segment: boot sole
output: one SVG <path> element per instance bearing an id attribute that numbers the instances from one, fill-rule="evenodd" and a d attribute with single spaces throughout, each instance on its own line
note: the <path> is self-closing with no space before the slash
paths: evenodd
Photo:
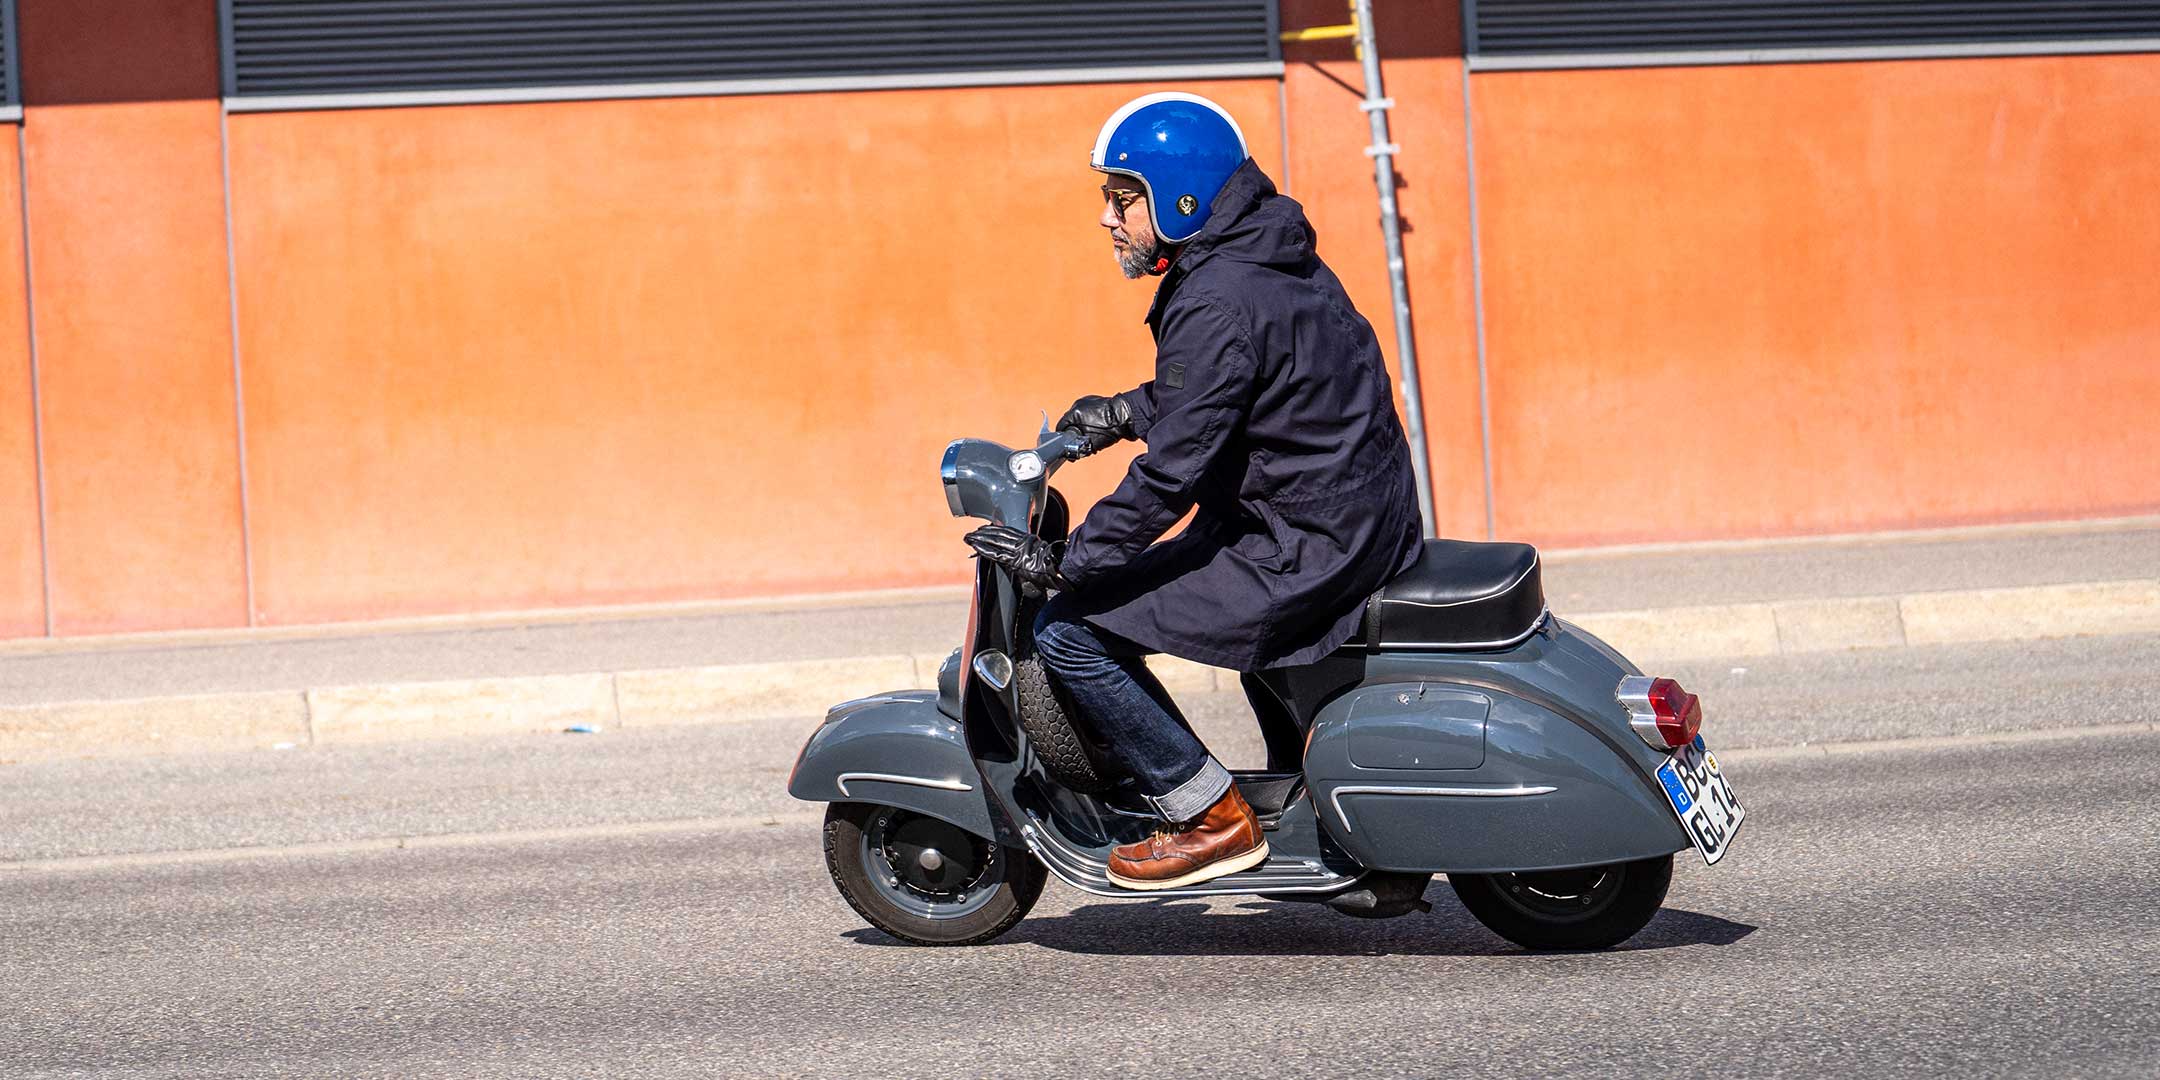
<path id="1" fill-rule="evenodd" d="M 1124 877 L 1111 871 L 1107 876 L 1111 882 L 1123 888 L 1140 891 L 1164 890 L 1185 887 L 1251 869 L 1264 863 L 1271 856 L 1267 843 L 1263 839 L 1257 847 L 1248 852 L 1211 863 L 1179 877 L 1159 880 L 1143 880 Z"/>

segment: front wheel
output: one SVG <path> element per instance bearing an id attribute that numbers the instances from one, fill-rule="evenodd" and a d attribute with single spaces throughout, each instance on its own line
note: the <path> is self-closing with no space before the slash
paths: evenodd
<path id="1" fill-rule="evenodd" d="M 830 803 L 823 830 L 827 869 L 844 900 L 873 927 L 916 945 L 973 945 L 990 941 L 1014 926 L 1033 907 L 1045 883 L 1046 869 L 1026 851 L 985 840 L 941 819 L 890 806 L 859 803 Z"/>
<path id="2" fill-rule="evenodd" d="M 1656 915 L 1669 888 L 1673 865 L 1672 854 L 1635 861 L 1561 871 L 1448 875 L 1448 881 L 1462 902 L 1480 922 L 1507 940 L 1530 950 L 1591 950 L 1611 947 L 1633 936 Z"/>

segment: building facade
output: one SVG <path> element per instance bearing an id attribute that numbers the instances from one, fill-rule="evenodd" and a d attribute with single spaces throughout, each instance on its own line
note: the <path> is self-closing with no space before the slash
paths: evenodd
<path id="1" fill-rule="evenodd" d="M 875 3 L 865 0 L 480 3 L 467 0 L 11 0 L 0 160 L 0 638 L 288 625 L 438 614 L 881 589 L 963 581 L 967 563 L 934 475 L 939 449 L 961 434 L 1020 441 L 1078 394 L 1122 390 L 1149 376 L 1148 283 L 1123 281 L 1109 256 L 1087 153 L 1101 118 L 1136 93 L 1176 87 L 1210 95 L 1238 116 L 1260 164 L 1307 207 L 1329 259 L 1395 356 L 1359 66 L 1345 40 L 1279 43 L 1279 33 L 1345 20 L 1340 0 Z M 1819 533 L 2154 512 L 2160 499 L 2160 5 L 1841 3 L 1770 17 L 1762 4 L 1658 5 L 1377 1 L 1439 532 L 1568 546 Z M 1080 506 L 1113 485 L 1125 459 L 1107 454 L 1062 474 Z"/>

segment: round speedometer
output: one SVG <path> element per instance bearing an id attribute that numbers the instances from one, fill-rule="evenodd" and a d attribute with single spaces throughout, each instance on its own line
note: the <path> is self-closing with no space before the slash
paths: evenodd
<path id="1" fill-rule="evenodd" d="M 1032 482 L 1042 477 L 1044 470 L 1044 463 L 1035 451 L 1021 451 L 1013 454 L 1009 459 L 1008 466 L 1014 480 L 1024 483 Z"/>

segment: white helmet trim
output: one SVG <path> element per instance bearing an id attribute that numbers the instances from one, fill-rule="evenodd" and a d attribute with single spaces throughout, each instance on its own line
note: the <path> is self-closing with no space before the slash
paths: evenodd
<path id="1" fill-rule="evenodd" d="M 1181 101 L 1201 105 L 1220 115 L 1231 127 L 1238 140 L 1240 150 L 1250 157 L 1249 145 L 1234 117 L 1218 103 L 1196 94 L 1174 91 L 1147 94 L 1130 101 L 1113 113 L 1100 130 L 1090 156 L 1091 166 L 1098 170 L 1138 176 L 1134 171 L 1113 166 L 1105 161 L 1108 143 L 1119 126 L 1135 112 L 1146 106 L 1166 101 Z"/>

